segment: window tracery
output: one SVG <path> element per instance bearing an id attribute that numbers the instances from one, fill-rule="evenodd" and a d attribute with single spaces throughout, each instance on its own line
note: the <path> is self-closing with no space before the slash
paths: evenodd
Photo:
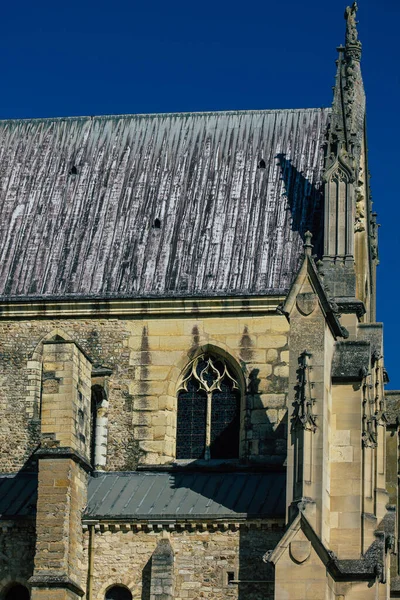
<path id="1" fill-rule="evenodd" d="M 240 388 L 237 380 L 224 360 L 211 354 L 201 354 L 192 361 L 187 370 L 178 391 L 178 411 L 176 457 L 183 459 L 237 458 L 239 453 Z"/>

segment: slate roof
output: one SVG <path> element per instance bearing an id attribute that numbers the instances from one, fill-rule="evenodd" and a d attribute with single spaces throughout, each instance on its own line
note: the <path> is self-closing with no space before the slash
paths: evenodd
<path id="1" fill-rule="evenodd" d="M 285 488 L 286 482 L 284 473 L 264 473 L 172 472 L 112 472 L 94 476 L 89 479 L 88 494 L 88 503 L 83 518 L 96 519 L 125 519 L 132 520 L 171 519 L 224 519 L 239 518 L 280 518 L 285 516 Z M 33 473 L 0 474 L 0 519 L 35 517 L 37 497 L 37 474 Z"/>
<path id="2" fill-rule="evenodd" d="M 307 228 L 320 230 L 322 149 L 329 109 L 294 110 L 148 115 L 1 121 L 0 129 L 0 299 L 51 298 L 186 296 L 272 294 L 287 290 L 298 267 L 302 251 L 302 235 Z M 261 160 L 265 161 L 265 168 L 258 168 Z"/>
<path id="3" fill-rule="evenodd" d="M 136 473 L 107 473 L 91 478 L 88 491 L 88 504 L 85 514 L 85 518 L 175 519 L 242 518 L 285 517 L 285 487 L 286 481 L 284 473 L 220 473 L 200 472 L 188 473 L 184 472 L 170 473 L 166 472 L 158 473 L 134 472 Z"/>
<path id="4" fill-rule="evenodd" d="M 9 519 L 16 518 L 33 517 L 36 511 L 37 495 L 37 475 L 32 473 L 16 473 L 12 474 L 0 474 L 0 519 Z"/>

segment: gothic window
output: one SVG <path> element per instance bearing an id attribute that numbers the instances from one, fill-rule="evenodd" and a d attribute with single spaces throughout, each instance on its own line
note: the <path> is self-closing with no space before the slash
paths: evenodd
<path id="1" fill-rule="evenodd" d="M 118 585 L 116 585 L 112 587 L 106 592 L 105 599 L 106 600 L 132 600 L 132 595 L 128 588 Z"/>
<path id="2" fill-rule="evenodd" d="M 220 459 L 237 458 L 239 454 L 240 404 L 240 392 L 238 383 L 224 360 L 211 354 L 202 354 L 192 362 L 186 372 L 178 392 L 177 431 L 176 459 Z"/>
<path id="3" fill-rule="evenodd" d="M 20 584 L 16 584 L 9 588 L 4 597 L 5 600 L 28 600 L 30 599 L 30 595 L 28 589 L 24 586 Z"/>

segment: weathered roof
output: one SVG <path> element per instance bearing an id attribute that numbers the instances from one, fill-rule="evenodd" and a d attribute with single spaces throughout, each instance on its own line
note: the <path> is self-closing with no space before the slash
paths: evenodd
<path id="1" fill-rule="evenodd" d="M 0 519 L 14 518 L 19 517 L 29 517 L 34 516 L 36 510 L 37 494 L 37 475 L 32 473 L 15 473 L 13 474 L 0 474 Z"/>
<path id="2" fill-rule="evenodd" d="M 322 144 L 329 115 L 329 109 L 294 110 L 124 116 L 1 121 L 0 129 L 0 298 L 14 299 L 30 297 L 129 297 L 259 294 L 287 291 L 298 267 L 302 251 L 302 234 L 321 218 L 321 196 Z M 265 168 L 258 168 L 261 160 L 265 161 Z"/>
<path id="3" fill-rule="evenodd" d="M 169 472 L 135 472 L 133 473 L 106 473 L 90 479 L 88 491 L 88 504 L 85 514 L 85 518 L 144 519 L 192 519 L 256 517 L 285 517 L 285 475 L 281 473 L 257 473 Z"/>

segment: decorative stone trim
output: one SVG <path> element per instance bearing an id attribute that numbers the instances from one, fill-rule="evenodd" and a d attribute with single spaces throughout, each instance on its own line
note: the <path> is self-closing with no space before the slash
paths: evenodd
<path id="1" fill-rule="evenodd" d="M 241 529 L 249 529 L 276 530 L 284 527 L 284 517 L 280 520 L 269 521 L 257 520 L 215 522 L 197 521 L 189 522 L 163 521 L 159 520 L 150 522 L 146 521 L 140 522 L 96 522 L 94 526 L 95 533 L 100 535 L 107 532 L 115 533 L 132 531 L 135 533 L 139 532 L 150 533 L 159 533 L 165 531 L 170 532 L 174 531 L 181 532 L 185 531 L 190 532 L 204 532 L 208 531 L 212 532 L 221 531 L 219 532 L 238 531 Z M 84 533 L 88 532 L 89 526 L 93 524 L 93 520 L 83 521 L 82 528 Z"/>
<path id="2" fill-rule="evenodd" d="M 361 301 L 356 300 L 352 301 L 348 301 L 336 298 L 335 300 L 338 308 L 339 313 L 344 314 L 351 314 L 355 313 L 360 320 L 366 312 L 365 304 Z"/>

